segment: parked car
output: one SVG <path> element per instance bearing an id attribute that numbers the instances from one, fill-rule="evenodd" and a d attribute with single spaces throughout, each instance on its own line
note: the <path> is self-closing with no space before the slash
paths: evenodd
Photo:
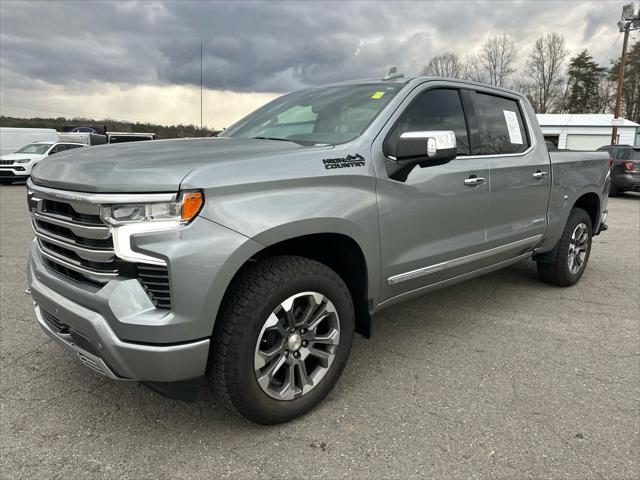
<path id="1" fill-rule="evenodd" d="M 611 169 L 612 185 L 609 194 L 611 196 L 616 196 L 627 191 L 640 191 L 640 146 L 622 145 L 606 145 L 598 149 L 598 151 L 605 151 L 609 153 L 611 160 Z"/>
<path id="2" fill-rule="evenodd" d="M 41 164 L 28 184 L 28 198 L 36 235 L 31 247 L 28 277 L 38 323 L 46 333 L 88 367 L 114 380 L 137 380 L 166 395 L 192 399 L 202 378 L 209 375 L 224 402 L 252 421 L 267 424 L 283 422 L 309 411 L 331 391 L 347 362 L 354 332 L 370 335 L 373 314 L 390 305 L 525 260 L 535 259 L 541 280 L 565 287 L 579 282 L 589 260 L 592 237 L 606 229 L 609 157 L 601 152 L 548 152 L 532 107 L 523 94 L 464 81 L 424 78 L 404 79 L 394 75 L 384 79 L 350 82 L 296 92 L 276 99 L 224 131 L 219 138 L 169 140 L 113 145 L 61 155 Z"/>
<path id="3" fill-rule="evenodd" d="M 57 130 L 42 128 L 26 128 L 0 127 L 0 155 L 9 154 L 30 143 L 41 141 L 56 142 L 59 140 Z"/>
<path id="4" fill-rule="evenodd" d="M 26 180 L 31 174 L 34 167 L 45 158 L 51 155 L 86 146 L 82 143 L 60 142 L 36 142 L 23 146 L 14 153 L 0 156 L 0 184 L 9 184 L 21 180 Z"/>

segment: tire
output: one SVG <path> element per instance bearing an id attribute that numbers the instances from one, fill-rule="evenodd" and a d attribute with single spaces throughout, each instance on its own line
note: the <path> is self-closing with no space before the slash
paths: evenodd
<path id="1" fill-rule="evenodd" d="M 260 424 L 275 424 L 285 422 L 304 414 L 321 402 L 336 384 L 348 360 L 354 331 L 354 308 L 349 290 L 339 275 L 323 264 L 306 258 L 293 256 L 274 256 L 250 265 L 233 281 L 225 295 L 213 332 L 210 371 L 217 394 L 226 405 L 251 421 Z M 304 317 L 321 322 L 312 330 L 299 327 L 294 334 L 291 328 Z M 281 365 L 271 379 L 269 374 L 279 361 Z M 268 362 L 262 358 L 278 351 Z M 288 313 L 297 319 L 292 322 Z M 319 314 L 323 307 L 326 315 Z M 303 370 L 307 375 L 303 381 Z M 259 368 L 263 360 L 265 365 Z"/>
<path id="2" fill-rule="evenodd" d="M 564 287 L 573 285 L 579 281 L 585 270 L 589 259 L 592 241 L 592 224 L 589 215 L 583 210 L 575 207 L 571 212 L 562 235 L 556 247 L 556 253 L 553 262 L 548 263 L 538 262 L 537 267 L 538 275 L 541 280 L 550 284 Z M 578 262 L 575 258 L 582 259 Z M 572 260 L 570 267 L 570 256 Z"/>
<path id="3" fill-rule="evenodd" d="M 0 180 L 0 185 L 9 185 L 13 183 L 13 180 Z"/>
<path id="4" fill-rule="evenodd" d="M 611 197 L 615 197 L 619 196 L 622 192 L 616 188 L 612 186 L 613 187 L 610 187 L 609 195 L 607 196 Z"/>

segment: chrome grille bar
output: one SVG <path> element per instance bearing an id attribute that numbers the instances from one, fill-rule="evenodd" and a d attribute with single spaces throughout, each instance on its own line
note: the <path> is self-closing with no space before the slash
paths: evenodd
<path id="1" fill-rule="evenodd" d="M 116 278 L 118 274 L 117 270 L 106 272 L 102 272 L 87 268 L 68 259 L 50 251 L 39 242 L 39 247 L 41 255 L 51 261 L 60 264 L 69 269 L 90 277 L 94 277 L 106 281 L 110 279 Z"/>
<path id="2" fill-rule="evenodd" d="M 67 219 L 59 218 L 61 217 L 35 212 L 33 214 L 34 219 L 40 221 L 67 228 L 80 237 L 95 239 L 108 239 L 111 235 L 109 228 L 105 225 L 101 226 L 97 225 L 84 224 Z"/>
<path id="3" fill-rule="evenodd" d="M 109 263 L 115 261 L 115 254 L 113 249 L 98 249 L 85 247 L 78 244 L 77 242 L 40 230 L 32 223 L 34 233 L 38 239 L 45 241 L 63 248 L 69 249 L 75 253 L 81 258 L 96 262 Z"/>

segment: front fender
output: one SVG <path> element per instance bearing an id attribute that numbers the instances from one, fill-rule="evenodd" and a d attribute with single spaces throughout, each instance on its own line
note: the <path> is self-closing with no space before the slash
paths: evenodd
<path id="1" fill-rule="evenodd" d="M 379 286 L 380 258 L 378 213 L 375 192 L 375 179 L 367 175 L 353 175 L 320 177 L 242 186 L 230 191 L 226 189 L 213 189 L 205 191 L 205 196 L 208 200 L 201 215 L 210 220 L 242 234 L 267 247 L 283 241 L 315 234 L 340 234 L 351 238 L 360 248 L 366 261 L 368 275 L 369 295 L 377 298 Z"/>

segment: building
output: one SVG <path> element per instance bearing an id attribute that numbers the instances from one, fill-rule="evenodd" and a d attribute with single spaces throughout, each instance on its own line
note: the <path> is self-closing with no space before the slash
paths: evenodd
<path id="1" fill-rule="evenodd" d="M 594 150 L 601 146 L 611 144 L 613 114 L 536 114 L 545 139 L 561 149 L 588 150 Z M 640 144 L 640 125 L 625 119 L 619 119 L 617 144 L 627 144 L 631 145 Z"/>

